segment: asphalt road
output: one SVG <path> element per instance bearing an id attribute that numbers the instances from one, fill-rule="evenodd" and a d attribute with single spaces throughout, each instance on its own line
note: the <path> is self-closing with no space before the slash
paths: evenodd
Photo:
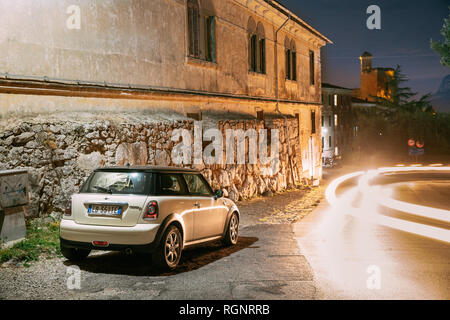
<path id="1" fill-rule="evenodd" d="M 450 248 L 449 235 L 450 201 L 450 173 L 404 173 L 382 176 L 373 180 L 369 188 L 365 189 L 354 178 L 337 189 L 337 201 L 331 205 L 324 202 L 313 212 L 295 225 L 294 230 L 300 250 L 309 262 L 314 272 L 315 284 L 317 290 L 316 299 L 450 299 Z M 401 201 L 402 207 L 394 209 L 380 205 L 380 200 L 390 199 Z M 442 209 L 438 220 L 430 208 Z M 415 214 L 408 204 L 421 205 Z"/>

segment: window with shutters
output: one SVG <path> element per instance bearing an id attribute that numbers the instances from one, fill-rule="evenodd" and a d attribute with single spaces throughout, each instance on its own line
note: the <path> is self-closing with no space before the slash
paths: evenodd
<path id="1" fill-rule="evenodd" d="M 316 118 L 315 111 L 311 111 L 311 133 L 314 134 L 316 133 Z"/>
<path id="2" fill-rule="evenodd" d="M 259 22 L 257 26 L 252 16 L 250 17 L 248 23 L 247 32 L 248 30 L 248 51 L 249 71 L 257 73 L 266 74 L 266 48 L 265 33 L 263 25 Z"/>

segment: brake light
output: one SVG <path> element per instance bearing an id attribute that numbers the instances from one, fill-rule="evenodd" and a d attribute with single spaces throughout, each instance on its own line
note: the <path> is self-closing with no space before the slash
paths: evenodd
<path id="1" fill-rule="evenodd" d="M 93 245 L 97 246 L 101 246 L 105 247 L 108 246 L 108 242 L 106 241 L 93 241 Z"/>
<path id="2" fill-rule="evenodd" d="M 71 216 L 72 214 L 72 202 L 73 201 L 69 200 L 66 206 L 64 213 L 65 216 Z"/>
<path id="3" fill-rule="evenodd" d="M 144 220 L 154 220 L 158 218 L 158 203 L 155 201 L 150 201 L 144 213 L 144 217 L 143 215 Z"/>

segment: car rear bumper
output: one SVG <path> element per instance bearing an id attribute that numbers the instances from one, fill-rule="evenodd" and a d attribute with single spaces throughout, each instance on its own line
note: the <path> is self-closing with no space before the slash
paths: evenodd
<path id="1" fill-rule="evenodd" d="M 104 226 L 79 224 L 72 220 L 62 218 L 60 226 L 60 232 L 61 244 L 68 246 L 81 247 L 75 244 L 88 244 L 94 249 L 115 250 L 114 247 L 121 247 L 128 248 L 132 246 L 148 246 L 154 243 L 160 226 L 159 224 L 138 224 L 132 227 Z M 98 247 L 93 245 L 93 241 L 104 241 L 108 242 L 108 247 Z"/>
<path id="2" fill-rule="evenodd" d="M 107 246 L 96 246 L 91 243 L 66 240 L 60 237 L 60 245 L 67 248 L 73 248 L 93 250 L 116 251 L 122 251 L 130 249 L 134 252 L 140 252 L 151 253 L 157 248 L 156 243 L 152 243 L 143 245 L 115 244 L 110 244 Z"/>

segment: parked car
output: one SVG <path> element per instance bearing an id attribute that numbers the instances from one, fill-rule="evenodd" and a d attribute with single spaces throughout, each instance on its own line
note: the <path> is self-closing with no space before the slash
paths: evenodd
<path id="1" fill-rule="evenodd" d="M 148 252 L 153 254 L 152 263 L 163 269 L 174 269 L 180 261 L 182 250 L 190 246 L 220 239 L 226 245 L 235 245 L 238 240 L 238 234 L 240 214 L 236 205 L 232 200 L 224 198 L 221 190 L 214 191 L 199 171 L 173 167 L 140 166 L 98 168 L 90 175 L 77 194 L 72 195 L 64 214 L 60 227 L 60 244 L 62 253 L 68 260 L 79 260 L 87 257 L 92 250 L 109 250 L 113 251 L 124 250 L 128 253 L 135 252 Z"/>

